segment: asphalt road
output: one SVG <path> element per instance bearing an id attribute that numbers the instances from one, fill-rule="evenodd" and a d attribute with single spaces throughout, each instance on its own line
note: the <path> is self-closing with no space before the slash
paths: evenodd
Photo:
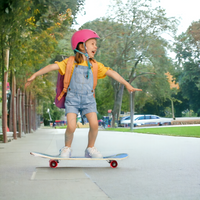
<path id="1" fill-rule="evenodd" d="M 58 154 L 58 149 L 64 144 L 64 130 L 54 129 L 40 129 L 33 133 L 6 144 L 0 143 L 0 177 L 0 200 L 28 200 L 45 200 L 43 199 L 61 200 L 65 199 L 74 200 L 86 199 L 97 200 L 111 199 L 116 200 L 200 200 L 200 138 L 192 138 L 150 135 L 146 134 L 99 131 L 96 147 L 104 156 L 124 152 L 129 154 L 128 158 L 118 162 L 118 168 L 112 169 L 106 161 L 62 161 L 56 169 L 49 168 L 49 164 L 48 160 L 31 156 L 29 151 L 35 151 L 53 154 Z M 75 136 L 72 147 L 74 156 L 83 156 L 87 143 L 87 135 L 88 129 L 76 129 Z"/>

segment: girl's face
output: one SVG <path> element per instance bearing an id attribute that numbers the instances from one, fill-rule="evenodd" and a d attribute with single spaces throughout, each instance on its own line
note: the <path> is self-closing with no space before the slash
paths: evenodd
<path id="1" fill-rule="evenodd" d="M 94 58 L 94 56 L 97 50 L 97 44 L 96 39 L 93 38 L 86 41 L 86 46 L 87 52 L 90 58 Z"/>

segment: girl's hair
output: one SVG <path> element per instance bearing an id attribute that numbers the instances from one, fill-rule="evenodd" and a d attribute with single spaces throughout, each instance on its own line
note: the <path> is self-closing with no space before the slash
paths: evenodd
<path id="1" fill-rule="evenodd" d="M 84 61 L 83 56 L 81 53 L 77 52 L 75 52 L 75 62 L 78 63 L 82 63 Z M 80 44 L 84 44 L 82 42 L 78 43 L 78 44 L 76 49 L 80 51 L 81 51 L 79 47 Z M 94 60 L 90 58 L 89 60 L 92 61 L 90 60 Z"/>
<path id="2" fill-rule="evenodd" d="M 77 52 L 75 54 L 75 59 L 76 63 L 82 63 L 84 61 L 83 56 L 81 53 Z M 77 50 L 81 51 L 79 47 L 80 44 L 84 44 L 82 42 L 78 43 L 78 44 L 76 48 Z"/>

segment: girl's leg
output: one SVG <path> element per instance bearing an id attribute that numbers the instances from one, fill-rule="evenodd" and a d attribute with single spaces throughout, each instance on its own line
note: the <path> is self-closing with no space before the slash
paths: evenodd
<path id="1" fill-rule="evenodd" d="M 67 116 L 67 128 L 65 134 L 65 146 L 71 147 L 72 142 L 74 134 L 76 127 L 76 121 L 77 115 L 74 113 L 68 113 Z"/>
<path id="2" fill-rule="evenodd" d="M 91 112 L 91 113 L 86 114 L 86 116 L 89 122 L 90 128 L 88 138 L 88 146 L 86 147 L 94 147 L 95 142 L 97 137 L 98 131 L 98 123 L 97 114 L 95 112 Z"/>

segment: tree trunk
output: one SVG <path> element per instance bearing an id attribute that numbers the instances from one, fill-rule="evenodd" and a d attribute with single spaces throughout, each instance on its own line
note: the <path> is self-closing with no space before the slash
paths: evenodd
<path id="1" fill-rule="evenodd" d="M 3 79 L 2 83 L 3 81 L 2 94 L 2 124 L 3 138 L 3 142 L 6 143 L 7 143 L 7 97 L 6 93 L 7 85 L 7 72 L 4 72 L 4 74 L 2 74 Z"/>
<path id="2" fill-rule="evenodd" d="M 29 97 L 28 92 L 25 92 L 25 117 L 26 129 L 26 133 L 29 133 L 29 115 L 28 111 Z"/>
<path id="3" fill-rule="evenodd" d="M 119 120 L 119 116 L 121 109 L 122 100 L 124 88 L 124 85 L 120 84 L 119 87 L 118 91 L 116 88 L 115 91 L 115 98 L 114 107 L 112 113 L 112 127 L 116 126 L 115 125 L 115 121 L 116 119 Z"/>
<path id="4" fill-rule="evenodd" d="M 21 93 L 20 93 L 22 101 L 21 100 L 22 114 L 22 132 L 25 133 L 26 133 L 25 118 L 25 93 L 23 92 Z"/>
<path id="5" fill-rule="evenodd" d="M 21 92 L 19 88 L 18 87 L 17 94 L 17 113 L 18 117 L 17 115 L 18 127 L 19 136 L 21 139 L 22 129 L 22 124 L 21 109 L 21 98 L 20 94 Z"/>
<path id="6" fill-rule="evenodd" d="M 2 124 L 3 138 L 3 142 L 6 143 L 7 143 L 7 93 L 6 95 L 7 87 L 8 72 L 9 60 L 9 49 L 6 49 L 5 52 L 5 57 L 4 57 L 4 52 L 2 52 L 2 54 L 4 58 L 3 66 L 2 67 L 2 84 L 3 88 L 2 93 Z M 4 72 L 4 64 L 6 67 L 6 72 Z"/>
<path id="7" fill-rule="evenodd" d="M 37 105 L 37 101 L 35 97 L 34 102 L 34 118 L 35 118 L 34 122 L 35 128 L 34 126 L 35 130 L 34 128 L 35 132 L 37 129 L 37 113 L 36 109 Z"/>
<path id="8" fill-rule="evenodd" d="M 174 104 L 172 98 L 171 100 L 172 112 L 172 117 L 174 121 L 176 119 L 174 113 Z"/>
<path id="9" fill-rule="evenodd" d="M 9 108 L 10 106 L 9 119 L 9 128 L 10 132 L 13 132 L 13 118 L 12 113 L 13 115 L 12 108 L 12 89 L 11 87 L 11 92 L 10 103 Z M 12 85 L 12 78 L 10 82 L 11 82 Z"/>
<path id="10" fill-rule="evenodd" d="M 37 112 L 37 130 L 40 126 L 40 122 L 41 114 L 38 114 Z M 37 100 L 37 104 L 39 107 L 40 103 L 39 99 L 37 99 Z"/>
<path id="11" fill-rule="evenodd" d="M 12 82 L 12 116 L 13 132 L 13 138 L 16 139 L 17 139 L 16 122 L 17 124 L 16 119 L 16 85 L 15 81 L 16 82 L 14 74 L 13 73 Z"/>
<path id="12" fill-rule="evenodd" d="M 36 100 L 34 97 L 32 103 L 33 104 L 32 107 L 32 128 L 34 132 L 36 129 Z"/>
<path id="13" fill-rule="evenodd" d="M 31 133 L 32 125 L 32 110 L 31 112 L 32 108 L 32 105 L 31 92 L 29 94 L 28 108 L 28 117 L 29 129 L 29 133 Z"/>

